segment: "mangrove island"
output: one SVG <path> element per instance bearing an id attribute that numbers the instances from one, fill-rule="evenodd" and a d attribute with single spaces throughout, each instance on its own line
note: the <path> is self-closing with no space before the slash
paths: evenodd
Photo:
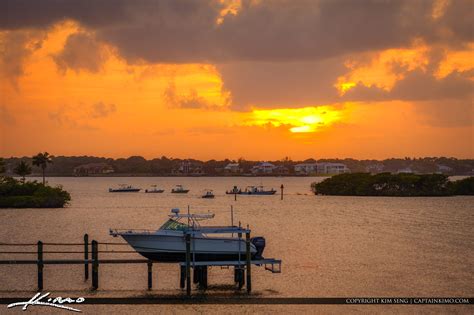
<path id="1" fill-rule="evenodd" d="M 465 195 L 474 195 L 474 177 L 470 177 L 455 181 L 450 181 L 447 175 L 439 174 L 410 174 L 402 173 L 398 174 L 384 173 L 375 174 L 365 173 L 347 173 L 330 177 L 319 183 L 312 182 L 311 189 L 315 194 L 326 195 L 353 196 L 442 196 Z"/>

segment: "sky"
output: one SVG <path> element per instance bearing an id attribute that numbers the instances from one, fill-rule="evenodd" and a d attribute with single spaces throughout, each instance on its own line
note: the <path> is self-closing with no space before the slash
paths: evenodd
<path id="1" fill-rule="evenodd" d="M 209 159 L 237 158 L 270 160 L 278 159 L 335 158 L 381 159 L 393 157 L 451 156 L 461 158 L 474 158 L 474 3 L 469 0 L 360 0 L 356 1 L 338 0 L 134 0 L 2 0 L 0 4 L 0 156 L 29 156 L 44 150 L 55 155 L 89 155 L 111 157 L 143 156 L 147 158 L 162 157 Z"/>

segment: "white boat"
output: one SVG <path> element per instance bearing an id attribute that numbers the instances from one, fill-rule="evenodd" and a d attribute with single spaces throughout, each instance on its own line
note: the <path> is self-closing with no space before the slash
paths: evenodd
<path id="1" fill-rule="evenodd" d="M 164 189 L 161 189 L 157 188 L 157 185 L 151 185 L 152 188 L 151 189 L 147 189 L 146 188 L 145 193 L 163 193 L 164 191 Z"/>
<path id="2" fill-rule="evenodd" d="M 138 188 L 136 188 L 130 185 L 120 184 L 118 188 L 109 188 L 109 192 L 138 192 L 142 189 Z"/>
<path id="3" fill-rule="evenodd" d="M 215 196 L 212 190 L 207 189 L 206 191 L 205 189 L 205 193 L 201 196 L 201 198 L 208 199 L 213 199 Z"/>
<path id="4" fill-rule="evenodd" d="M 245 229 L 235 226 L 200 226 L 199 221 L 212 219 L 215 214 L 181 214 L 178 209 L 172 209 L 172 214 L 169 215 L 170 218 L 157 231 L 143 230 L 117 230 L 111 229 L 109 234 L 115 237 L 120 236 L 140 254 L 145 257 L 152 260 L 162 262 L 185 262 L 186 247 L 185 234 L 191 234 L 191 252 L 193 261 L 211 261 L 246 260 L 246 244 L 243 238 L 236 237 L 232 236 L 245 233 Z M 251 239 L 250 252 L 253 259 L 261 259 L 265 245 L 265 239 L 262 237 L 255 237 Z M 233 233 L 231 237 L 222 237 L 221 235 Z"/>
<path id="5" fill-rule="evenodd" d="M 185 189 L 182 185 L 176 185 L 171 191 L 171 193 L 188 193 L 189 191 L 189 189 Z"/>

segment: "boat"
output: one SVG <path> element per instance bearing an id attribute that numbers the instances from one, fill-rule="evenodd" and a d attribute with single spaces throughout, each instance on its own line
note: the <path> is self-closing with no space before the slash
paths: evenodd
<path id="1" fill-rule="evenodd" d="M 276 192 L 276 190 L 272 188 L 271 190 L 265 190 L 263 186 L 248 186 L 242 194 L 253 195 L 274 195 Z"/>
<path id="2" fill-rule="evenodd" d="M 185 189 L 182 185 L 176 185 L 176 187 L 171 190 L 171 193 L 188 193 L 189 191 L 189 189 Z"/>
<path id="3" fill-rule="evenodd" d="M 210 213 L 200 214 L 181 214 L 179 209 L 172 209 L 168 220 L 157 230 L 124 230 L 110 229 L 109 234 L 115 237 L 120 236 L 136 251 L 141 255 L 148 259 L 159 262 L 185 262 L 186 258 L 186 246 L 185 235 L 190 234 L 192 238 L 191 241 L 191 256 L 193 261 L 221 261 L 240 260 L 245 261 L 246 257 L 246 245 L 245 240 L 241 237 L 247 230 L 237 226 L 201 226 L 199 222 L 204 220 L 208 220 L 214 218 L 214 214 Z M 251 259 L 263 259 L 262 255 L 265 247 L 265 239 L 262 237 L 255 237 L 250 239 L 250 249 Z M 222 237 L 223 234 L 229 234 L 232 233 L 232 237 Z"/>
<path id="4" fill-rule="evenodd" d="M 151 185 L 152 188 L 151 189 L 147 189 L 146 188 L 145 193 L 163 193 L 164 191 L 164 189 L 161 189 L 157 188 L 157 185 Z"/>
<path id="5" fill-rule="evenodd" d="M 231 190 L 227 191 L 226 190 L 226 194 L 241 194 L 242 192 L 242 190 L 236 186 L 234 186 Z"/>
<path id="6" fill-rule="evenodd" d="M 142 189 L 138 188 L 136 188 L 130 185 L 120 184 L 118 188 L 109 188 L 109 192 L 138 192 Z"/>
<path id="7" fill-rule="evenodd" d="M 212 190 L 205 190 L 205 194 L 201 196 L 202 198 L 211 199 L 215 197 L 215 195 L 214 195 Z"/>

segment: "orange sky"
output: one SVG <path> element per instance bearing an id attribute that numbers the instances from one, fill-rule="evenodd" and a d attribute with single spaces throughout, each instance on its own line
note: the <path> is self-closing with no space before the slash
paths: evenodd
<path id="1" fill-rule="evenodd" d="M 5 30 L 0 32 L 2 67 L 0 73 L 0 156 L 23 156 L 45 151 L 55 155 L 91 155 L 113 157 L 140 155 L 149 158 L 165 155 L 173 157 L 216 158 L 276 159 L 288 156 L 294 159 L 338 157 L 375 158 L 414 156 L 449 156 L 473 158 L 473 113 L 472 94 L 465 100 L 447 100 L 445 106 L 437 104 L 437 100 L 407 97 L 401 85 L 415 75 L 432 75 L 433 85 L 459 73 L 471 73 L 467 80 L 473 82 L 474 59 L 473 54 L 474 43 L 453 47 L 442 46 L 444 53 L 434 64 L 432 57 L 438 46 L 428 43 L 422 38 L 413 38 L 408 46 L 369 51 L 342 56 L 341 61 L 345 70 L 327 87 L 334 90 L 334 97 L 327 102 L 310 98 L 289 104 L 285 102 L 263 105 L 256 102 L 235 104 L 236 92 L 227 85 L 217 63 L 183 62 L 177 63 L 153 62 L 143 59 L 132 61 L 122 56 L 121 50 L 110 43 L 96 39 L 95 31 L 71 20 L 57 22 L 46 28 Z M 216 27 L 239 14 L 239 5 L 229 11 L 223 11 Z M 77 39 L 93 41 L 70 50 L 68 42 L 77 33 Z M 359 93 L 375 91 L 388 96 L 376 97 Z M 253 95 L 252 87 L 243 92 Z M 289 83 L 287 87 L 290 93 L 293 88 Z M 463 107 L 453 108 L 458 103 Z"/>

